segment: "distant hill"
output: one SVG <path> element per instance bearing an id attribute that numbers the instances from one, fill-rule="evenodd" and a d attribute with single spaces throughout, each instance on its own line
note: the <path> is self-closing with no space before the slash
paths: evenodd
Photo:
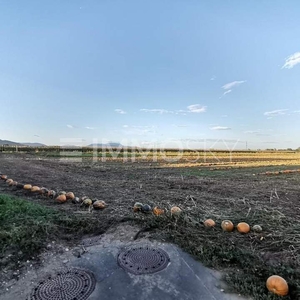
<path id="1" fill-rule="evenodd" d="M 1 140 L 0 138 L 0 145 L 18 146 L 25 146 L 36 147 L 47 146 L 41 143 L 20 143 L 7 140 Z"/>
<path id="2" fill-rule="evenodd" d="M 38 147 L 47 146 L 47 145 L 40 143 L 35 143 L 25 142 L 27 143 L 23 143 L 21 144 L 27 146 L 32 147 Z"/>
<path id="3" fill-rule="evenodd" d="M 113 142 L 109 143 L 103 144 L 102 143 L 96 144 L 91 144 L 86 147 L 116 147 L 114 148 L 119 147 L 123 147 L 123 145 L 119 143 Z"/>

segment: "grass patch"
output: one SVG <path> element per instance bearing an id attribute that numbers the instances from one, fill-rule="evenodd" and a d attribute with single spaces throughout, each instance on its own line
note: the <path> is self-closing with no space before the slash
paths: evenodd
<path id="1" fill-rule="evenodd" d="M 18 260 L 23 261 L 37 255 L 42 251 L 49 241 L 58 240 L 69 242 L 79 239 L 82 235 L 93 232 L 102 233 L 110 226 L 111 222 L 99 222 L 99 220 L 68 214 L 24 200 L 5 195 L 0 194 L 0 265 L 1 267 Z"/>

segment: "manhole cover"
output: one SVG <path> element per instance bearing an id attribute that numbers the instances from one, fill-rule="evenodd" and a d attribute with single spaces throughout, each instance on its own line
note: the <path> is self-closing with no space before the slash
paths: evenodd
<path id="1" fill-rule="evenodd" d="M 31 295 L 29 299 L 32 300 L 84 300 L 88 298 L 94 290 L 96 281 L 92 273 L 84 270 L 78 269 L 68 269 L 59 273 L 54 276 L 50 276 L 45 280 L 40 282 L 37 287 L 33 290 Z"/>
<path id="2" fill-rule="evenodd" d="M 168 266 L 170 260 L 168 254 L 163 250 L 159 248 L 153 248 L 143 246 L 145 247 L 133 247 L 129 249 L 124 250 L 119 254 L 118 258 L 118 262 L 120 266 L 124 269 L 129 272 L 137 275 L 142 274 L 147 274 L 154 273 L 160 271 L 164 269 Z"/>

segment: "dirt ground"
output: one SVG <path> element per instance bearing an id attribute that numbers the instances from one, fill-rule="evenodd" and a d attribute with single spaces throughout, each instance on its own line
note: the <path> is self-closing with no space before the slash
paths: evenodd
<path id="1" fill-rule="evenodd" d="M 18 182 L 41 186 L 58 191 L 73 191 L 77 197 L 86 196 L 103 200 L 109 205 L 105 210 L 89 212 L 87 208 L 70 203 L 59 204 L 52 200 L 30 195 L 2 184 L 0 186 L 0 192 L 20 196 L 45 205 L 88 217 L 97 215 L 105 222 L 109 223 L 108 227 L 116 221 L 126 217 L 135 219 L 132 208 L 135 202 L 147 203 L 151 206 L 159 206 L 169 211 L 172 206 L 177 205 L 189 216 L 187 221 L 191 223 L 191 234 L 188 225 L 179 233 L 186 241 L 195 230 L 193 222 L 200 224 L 207 218 L 212 218 L 219 222 L 224 219 L 230 219 L 235 223 L 241 221 L 255 222 L 263 227 L 263 234 L 252 234 L 247 237 L 235 234 L 232 238 L 228 238 L 229 242 L 237 243 L 254 251 L 258 251 L 264 262 L 275 267 L 285 263 L 299 266 L 300 249 L 293 247 L 289 240 L 284 240 L 276 225 L 281 226 L 290 220 L 299 220 L 300 208 L 300 190 L 299 185 L 300 177 L 299 173 L 276 176 L 264 176 L 258 174 L 273 167 L 246 168 L 218 171 L 210 171 L 206 168 L 195 167 L 181 168 L 172 165 L 166 168 L 161 167 L 160 163 L 138 162 L 94 162 L 90 159 L 77 162 L 62 160 L 55 158 L 40 158 L 34 155 L 22 154 L 0 154 L 0 172 L 4 173 Z M 143 219 L 148 225 L 150 216 L 144 215 L 137 218 L 139 225 L 143 228 Z M 153 231 L 149 237 L 163 239 L 164 235 L 163 231 Z M 190 245 L 192 254 L 203 251 L 202 246 Z M 222 233 L 218 233 L 209 241 L 210 246 L 219 239 Z M 273 241 L 273 245 L 268 244 L 264 245 L 264 240 Z M 268 221 L 263 218 L 262 211 L 268 215 Z M 291 229 L 286 234 L 293 234 Z M 276 241 L 280 241 L 280 249 Z"/>

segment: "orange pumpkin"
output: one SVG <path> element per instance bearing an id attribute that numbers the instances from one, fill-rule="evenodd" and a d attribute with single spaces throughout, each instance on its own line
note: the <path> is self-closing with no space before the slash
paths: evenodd
<path id="1" fill-rule="evenodd" d="M 182 211 L 179 207 L 175 206 L 171 208 L 171 215 L 178 216 L 180 215 Z"/>
<path id="2" fill-rule="evenodd" d="M 7 180 L 7 175 L 3 175 L 5 174 L 1 175 L 1 179 L 3 180 Z"/>
<path id="3" fill-rule="evenodd" d="M 62 194 L 63 195 L 59 195 L 56 199 L 57 202 L 61 203 L 65 203 L 67 200 L 66 195 Z"/>
<path id="4" fill-rule="evenodd" d="M 250 231 L 250 227 L 248 223 L 244 222 L 240 222 L 237 226 L 238 227 L 236 227 L 239 232 L 242 233 L 248 233 Z"/>
<path id="5" fill-rule="evenodd" d="M 75 196 L 73 192 L 70 192 L 66 193 L 67 200 L 68 199 L 72 200 L 76 197 Z"/>
<path id="6" fill-rule="evenodd" d="M 31 190 L 32 186 L 33 185 L 27 184 L 26 183 L 23 187 L 23 189 L 27 190 Z"/>
<path id="7" fill-rule="evenodd" d="M 216 225 L 215 221 L 211 219 L 208 219 L 204 221 L 204 226 L 207 227 L 214 227 Z"/>
<path id="8" fill-rule="evenodd" d="M 221 228 L 225 231 L 228 232 L 232 232 L 234 228 L 234 227 L 233 223 L 229 220 L 223 220 L 221 224 Z"/>
<path id="9" fill-rule="evenodd" d="M 277 275 L 273 275 L 268 278 L 266 284 L 268 290 L 276 295 L 285 296 L 288 294 L 289 290 L 288 284 L 287 283 L 285 279 Z"/>
<path id="10" fill-rule="evenodd" d="M 157 216 L 165 214 L 164 213 L 164 209 L 161 209 L 157 207 L 154 207 L 153 209 L 153 213 Z"/>
<path id="11" fill-rule="evenodd" d="M 40 190 L 40 187 L 36 186 L 34 186 L 31 188 L 31 192 L 35 193 L 36 192 L 40 192 L 41 188 Z"/>

